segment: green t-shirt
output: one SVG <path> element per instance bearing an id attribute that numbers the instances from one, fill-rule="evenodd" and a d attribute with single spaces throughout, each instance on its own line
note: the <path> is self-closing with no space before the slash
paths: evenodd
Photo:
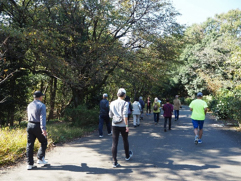
<path id="1" fill-rule="evenodd" d="M 189 107 L 193 109 L 191 118 L 194 120 L 203 121 L 205 120 L 205 111 L 204 109 L 208 107 L 206 102 L 201 99 L 195 99 L 197 100 L 193 100 L 190 104 Z"/>

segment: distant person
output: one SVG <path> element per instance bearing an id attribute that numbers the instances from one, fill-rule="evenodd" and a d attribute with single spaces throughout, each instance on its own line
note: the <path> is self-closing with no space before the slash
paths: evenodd
<path id="1" fill-rule="evenodd" d="M 45 153 L 47 146 L 47 141 L 46 120 L 46 108 L 45 104 L 42 103 L 44 94 L 40 91 L 36 91 L 35 93 L 34 91 L 34 101 L 29 104 L 27 108 L 28 119 L 27 132 L 27 154 L 26 152 L 28 165 L 27 166 L 27 170 L 31 170 L 34 166 L 33 154 L 34 148 L 34 144 L 36 139 L 36 137 L 41 144 L 41 145 L 38 151 L 37 156 L 38 160 L 37 161 L 38 164 L 45 164 L 49 163 L 45 160 Z"/>
<path id="2" fill-rule="evenodd" d="M 111 127 L 109 115 L 109 101 L 107 100 L 108 96 L 108 94 L 106 93 L 103 94 L 103 98 L 100 102 L 100 107 L 99 124 L 99 137 L 102 138 L 103 136 L 103 125 L 105 121 L 106 124 L 108 135 L 112 135 L 111 131 Z"/>
<path id="3" fill-rule="evenodd" d="M 181 103 L 179 99 L 178 100 L 178 95 L 176 95 L 174 100 L 173 101 L 174 109 L 175 121 L 179 120 L 179 111 L 181 107 Z"/>
<path id="4" fill-rule="evenodd" d="M 146 114 L 149 115 L 151 114 L 151 101 L 149 96 L 147 99 L 147 110 Z"/>
<path id="5" fill-rule="evenodd" d="M 207 109 L 208 107 L 206 102 L 202 100 L 203 95 L 200 91 L 198 94 L 197 92 L 197 99 L 193 100 L 190 104 L 189 106 L 192 113 L 191 117 L 194 129 L 195 138 L 194 142 L 197 144 L 198 143 L 202 143 L 202 140 L 201 140 L 203 133 L 203 126 L 205 118 L 206 112 L 207 114 Z"/>
<path id="6" fill-rule="evenodd" d="M 167 120 L 169 120 L 169 130 L 171 130 L 171 122 L 173 110 L 173 108 L 172 103 L 171 105 L 169 99 L 166 99 L 166 103 L 163 107 L 164 114 L 163 112 L 164 120 L 164 130 L 166 133 L 167 129 L 166 131 Z"/>
<path id="7" fill-rule="evenodd" d="M 160 102 L 159 104 L 157 96 L 154 100 L 153 104 L 153 108 L 154 118 L 155 126 L 159 121 L 160 108 L 159 110 L 160 106 L 161 108 Z"/>
<path id="8" fill-rule="evenodd" d="M 139 102 L 141 106 L 141 112 L 140 119 L 143 120 L 143 114 L 145 106 L 145 101 L 144 103 L 143 98 L 141 95 L 139 98 Z"/>
<path id="9" fill-rule="evenodd" d="M 132 111 L 132 105 L 130 101 L 130 97 L 128 95 L 127 97 L 126 95 L 125 100 L 128 104 L 128 122 L 129 122 L 131 117 Z"/>
<path id="10" fill-rule="evenodd" d="M 139 99 L 137 98 L 135 98 L 135 100 L 133 104 L 133 113 L 132 111 L 133 117 L 133 123 L 134 127 L 139 126 L 140 126 L 140 120 L 141 108 L 141 104 L 139 103 Z"/>
<path id="11" fill-rule="evenodd" d="M 123 141 L 125 152 L 126 157 L 125 160 L 131 160 L 129 159 L 133 156 L 133 152 L 129 150 L 128 134 L 129 130 L 128 123 L 128 105 L 126 101 L 124 101 L 124 100 L 126 96 L 126 90 L 122 88 L 120 88 L 117 93 L 118 99 L 112 102 L 110 106 L 110 110 L 109 114 L 110 118 L 114 118 L 112 120 L 112 140 L 113 138 L 112 145 L 112 152 L 113 164 L 113 168 L 119 167 L 120 165 L 117 160 L 117 148 L 119 139 L 119 135 L 121 134 L 123 138 Z"/>
<path id="12" fill-rule="evenodd" d="M 160 115 L 161 113 L 161 108 L 162 110 L 161 105 L 162 107 L 161 101 L 162 100 L 158 99 L 159 105 L 160 103 L 160 109 L 159 107 L 160 111 Z"/>

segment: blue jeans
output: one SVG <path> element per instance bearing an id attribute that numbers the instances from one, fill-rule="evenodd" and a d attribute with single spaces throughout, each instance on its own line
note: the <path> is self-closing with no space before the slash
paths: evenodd
<path id="1" fill-rule="evenodd" d="M 99 135 L 103 135 L 103 127 L 104 121 L 106 123 L 108 134 L 111 133 L 111 127 L 109 115 L 100 115 L 99 118 Z"/>
<path id="2" fill-rule="evenodd" d="M 159 121 L 159 113 L 154 113 L 154 122 L 158 123 Z"/>
<path id="3" fill-rule="evenodd" d="M 179 110 L 174 110 L 175 119 L 177 119 L 178 121 L 179 117 Z"/>

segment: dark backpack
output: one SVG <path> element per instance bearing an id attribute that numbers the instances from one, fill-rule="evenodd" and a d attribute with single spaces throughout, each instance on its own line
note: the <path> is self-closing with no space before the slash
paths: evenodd
<path id="1" fill-rule="evenodd" d="M 157 111 L 158 110 L 158 106 L 156 102 L 154 106 L 154 111 Z"/>

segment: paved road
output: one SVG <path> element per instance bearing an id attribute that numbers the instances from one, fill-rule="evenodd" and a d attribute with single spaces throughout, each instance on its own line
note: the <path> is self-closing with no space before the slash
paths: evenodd
<path id="1" fill-rule="evenodd" d="M 0 180 L 5 181 L 13 180 L 20 181 L 38 181 L 42 180 L 49 181 L 89 181 L 96 180 L 100 181 L 137 180 L 143 180 L 158 181 L 167 180 L 190 181 L 209 180 L 222 181 L 226 180 L 241 181 L 241 134 L 232 130 L 220 128 L 215 120 L 211 119 L 207 119 L 204 126 L 203 144 L 194 145 L 194 136 L 192 126 L 190 119 L 190 112 L 185 105 L 181 112 L 180 120 L 175 122 L 173 119 L 173 130 L 166 132 L 163 131 L 163 116 L 158 125 L 154 125 L 153 120 L 153 115 L 145 116 L 139 128 L 130 127 L 130 137 L 129 135 L 130 147 L 134 151 L 134 155 L 130 161 L 125 161 L 123 146 L 121 139 L 119 144 L 118 155 L 119 162 L 122 166 L 119 168 L 112 168 L 111 153 L 111 137 L 106 134 L 100 139 L 97 131 L 87 137 L 79 139 L 65 145 L 57 147 L 52 151 L 46 154 L 46 158 L 50 164 L 30 171 L 26 171 L 26 165 L 22 164 L 15 168 L 1 173 Z"/>

